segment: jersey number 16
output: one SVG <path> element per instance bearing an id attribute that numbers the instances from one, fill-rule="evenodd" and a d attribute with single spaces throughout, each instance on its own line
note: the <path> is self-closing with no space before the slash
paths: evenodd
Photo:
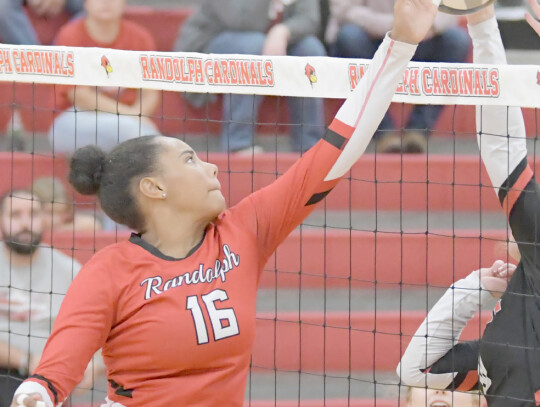
<path id="1" fill-rule="evenodd" d="M 209 293 L 201 296 L 208 313 L 212 328 L 215 341 L 237 335 L 239 331 L 238 323 L 233 308 L 216 308 L 215 303 L 228 300 L 227 293 L 223 290 L 217 289 Z M 198 296 L 189 296 L 187 299 L 186 309 L 191 311 L 195 327 L 198 344 L 205 344 L 209 342 L 208 331 L 202 310 L 198 300 Z"/>

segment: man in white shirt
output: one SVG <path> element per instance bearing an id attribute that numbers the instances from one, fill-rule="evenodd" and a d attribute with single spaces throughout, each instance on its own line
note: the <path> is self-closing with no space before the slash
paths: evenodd
<path id="1" fill-rule="evenodd" d="M 0 245 L 0 407 L 6 407 L 10 405 L 13 392 L 24 378 L 31 374 L 38 362 L 51 330 L 62 300 L 73 278 L 81 267 L 77 261 L 54 249 L 41 245 L 43 230 L 43 217 L 41 203 L 27 190 L 17 190 L 7 194 L 0 201 L 0 227 L 2 234 Z"/>

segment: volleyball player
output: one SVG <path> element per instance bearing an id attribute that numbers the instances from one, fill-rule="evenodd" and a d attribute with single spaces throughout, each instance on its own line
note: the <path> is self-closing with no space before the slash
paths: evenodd
<path id="1" fill-rule="evenodd" d="M 506 289 L 508 280 L 516 269 L 516 265 L 498 260 L 490 267 L 474 271 L 465 278 L 454 283 L 436 303 L 413 337 L 403 356 L 397 371 L 405 384 L 419 386 L 408 389 L 407 407 L 430 406 L 438 402 L 458 406 L 479 406 L 483 399 L 478 393 L 477 376 L 464 371 L 453 377 L 453 369 L 449 369 L 448 365 L 455 362 L 449 350 L 456 344 L 465 325 L 478 311 L 494 309 L 496 302 Z M 425 370 L 432 367 L 426 377 Z M 461 362 L 457 360 L 456 367 Z"/>
<path id="2" fill-rule="evenodd" d="M 521 255 L 521 259 L 501 299 L 497 304 L 492 322 L 488 324 L 481 340 L 461 343 L 454 346 L 448 338 L 459 336 L 459 331 L 450 332 L 451 336 L 444 335 L 446 340 L 436 342 L 437 346 L 426 346 L 426 338 L 413 338 L 411 344 L 425 359 L 419 364 L 413 361 L 413 351 L 407 351 L 398 370 L 404 383 L 409 385 L 468 390 L 479 387 L 486 396 L 489 406 L 522 407 L 540 405 L 540 250 L 537 245 L 540 240 L 540 189 L 527 162 L 527 155 L 523 117 L 519 107 L 477 106 L 478 140 L 482 159 L 505 212 Z M 494 8 L 491 6 L 468 17 L 469 31 L 473 41 L 475 63 L 506 64 L 505 52 L 494 15 Z M 427 324 L 425 334 L 429 339 L 437 328 L 437 322 Z M 462 317 L 458 312 L 452 322 L 459 322 Z M 475 296 L 480 296 L 476 286 Z M 457 289 L 453 295 L 458 297 Z"/>
<path id="3" fill-rule="evenodd" d="M 215 166 L 200 160 L 188 145 L 176 139 L 163 137 L 144 137 L 128 140 L 106 155 L 94 146 L 83 147 L 74 154 L 71 164 L 70 181 L 80 193 L 97 193 L 103 210 L 114 220 L 139 232 L 126 241 L 104 248 L 85 265 L 71 286 L 35 374 L 17 389 L 13 402 L 33 407 L 40 398 L 48 407 L 59 406 L 80 379 L 91 356 L 101 347 L 110 386 L 104 406 L 155 407 L 186 406 L 242 406 L 255 329 L 256 289 L 263 267 L 276 248 L 331 190 L 362 154 L 386 111 L 416 47 L 430 29 L 437 11 L 431 0 L 396 0 L 394 28 L 382 44 L 365 76 L 337 114 L 325 137 L 273 184 L 252 194 L 226 211 Z"/>

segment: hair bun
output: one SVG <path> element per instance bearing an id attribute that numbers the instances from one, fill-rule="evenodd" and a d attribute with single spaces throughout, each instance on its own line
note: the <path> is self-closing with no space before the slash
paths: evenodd
<path id="1" fill-rule="evenodd" d="M 70 166 L 69 181 L 78 192 L 85 195 L 91 195 L 95 194 L 99 191 L 106 157 L 106 153 L 100 148 L 93 145 L 89 145 L 76 150 L 71 160 Z"/>

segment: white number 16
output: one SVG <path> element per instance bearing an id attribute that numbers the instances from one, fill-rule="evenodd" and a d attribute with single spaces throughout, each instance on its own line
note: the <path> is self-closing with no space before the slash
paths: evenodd
<path id="1" fill-rule="evenodd" d="M 215 342 L 216 341 L 239 334 L 239 329 L 236 316 L 232 308 L 224 308 L 218 309 L 215 305 L 216 301 L 222 302 L 228 300 L 227 293 L 223 290 L 217 289 L 207 294 L 201 296 L 207 310 L 211 323 Z M 196 331 L 198 344 L 205 344 L 209 342 L 207 326 L 197 296 L 189 296 L 187 299 L 186 309 L 191 311 Z"/>

